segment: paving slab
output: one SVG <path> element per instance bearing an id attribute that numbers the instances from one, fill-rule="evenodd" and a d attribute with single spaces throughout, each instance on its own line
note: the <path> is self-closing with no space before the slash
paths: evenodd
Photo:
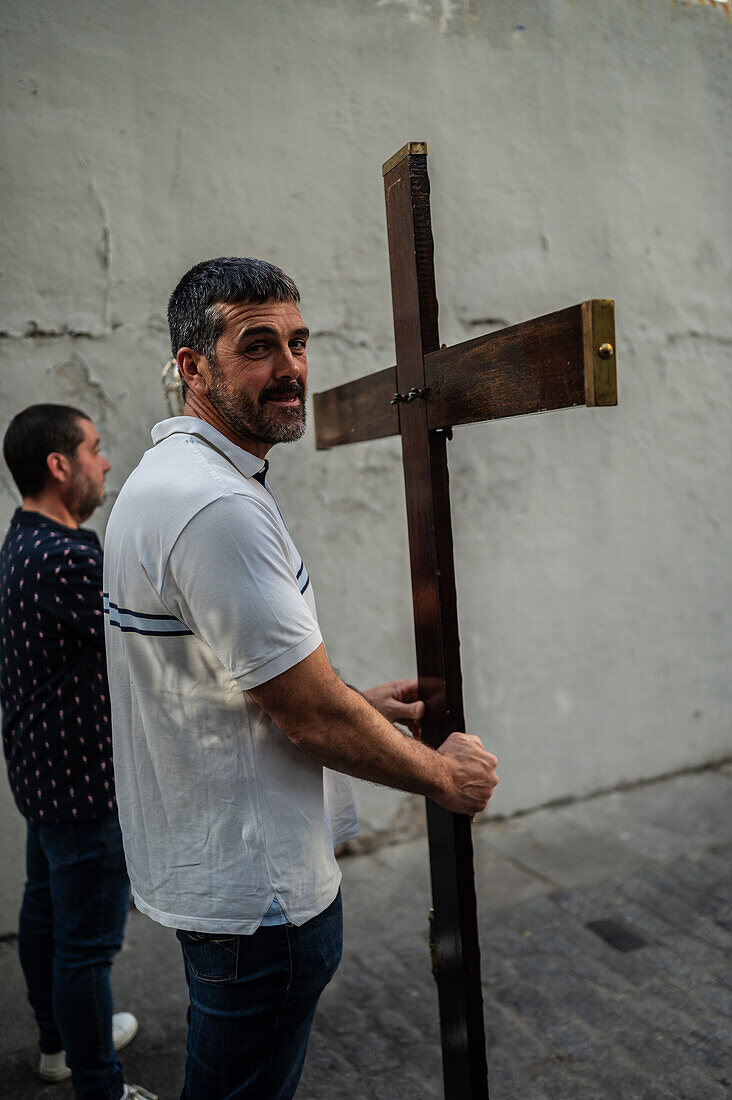
<path id="1" fill-rule="evenodd" d="M 550 811 L 543 811 L 539 822 L 532 815 L 491 828 L 484 827 L 486 836 L 483 842 L 504 856 L 508 856 L 517 866 L 557 885 L 570 887 L 595 879 L 598 856 L 608 874 L 631 871 L 643 865 L 643 857 L 613 840 L 610 835 L 599 836 L 570 820 L 564 812 L 557 810 L 554 816 Z"/>
<path id="2" fill-rule="evenodd" d="M 732 847 L 731 842 L 732 767 L 671 779 L 504 821 L 482 820 L 474 832 L 491 1100 L 600 1100 L 713 1100 L 730 1095 L 732 1056 Z M 428 952 L 429 871 L 426 841 L 424 837 L 367 854 L 342 858 L 346 943 L 342 965 L 322 999 L 297 1100 L 439 1100 L 443 1096 L 436 994 Z M 184 1067 L 187 993 L 175 934 L 132 910 L 124 948 L 114 968 L 115 1003 L 140 1017 L 140 1034 L 122 1054 L 128 1079 L 156 1091 L 163 1100 L 179 1096 Z M 70 1085 L 46 1086 L 35 1077 L 35 1032 L 13 939 L 0 944 L 0 1096 L 5 1100 L 72 1100 Z M 613 920 L 642 939 L 639 949 L 623 953 L 586 926 L 597 920 Z"/>

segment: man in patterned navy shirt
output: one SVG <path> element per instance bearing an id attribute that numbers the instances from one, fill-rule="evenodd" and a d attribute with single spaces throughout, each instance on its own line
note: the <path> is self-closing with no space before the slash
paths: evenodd
<path id="1" fill-rule="evenodd" d="M 43 1079 L 57 1081 L 71 1076 L 76 1097 L 90 1100 L 152 1095 L 125 1083 L 116 1052 L 137 1034 L 137 1020 L 129 1013 L 112 1014 L 110 973 L 113 956 L 121 946 L 129 903 L 129 886 L 116 811 L 102 609 L 102 549 L 96 533 L 80 526 L 104 500 L 104 478 L 111 466 L 99 450 L 99 437 L 90 419 L 78 409 L 46 403 L 27 408 L 12 419 L 4 439 L 4 456 L 22 497 L 0 551 L 0 699 L 4 748 L 10 785 L 19 809 L 27 821 L 27 877 L 19 923 L 19 954 L 38 1027 L 41 1055 L 38 1070 Z"/>

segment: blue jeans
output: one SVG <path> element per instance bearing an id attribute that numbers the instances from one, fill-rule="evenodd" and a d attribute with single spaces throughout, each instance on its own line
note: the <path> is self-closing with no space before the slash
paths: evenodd
<path id="1" fill-rule="evenodd" d="M 288 924 L 262 928 L 248 936 L 177 931 L 182 948 L 190 996 L 186 1071 L 181 1100 L 289 1100 L 293 1097 L 302 1072 L 309 1035 L 318 999 L 340 963 L 342 947 L 342 908 L 340 893 L 325 911 L 299 927 Z"/>
<path id="2" fill-rule="evenodd" d="M 19 952 L 29 998 L 39 1029 L 40 1051 L 51 1054 L 65 1048 L 77 1100 L 120 1100 L 125 1080 L 112 1043 L 112 1001 L 110 973 L 113 956 L 121 947 L 129 904 L 129 886 L 117 816 L 105 820 L 28 828 L 27 847 L 27 878 L 19 921 Z"/>

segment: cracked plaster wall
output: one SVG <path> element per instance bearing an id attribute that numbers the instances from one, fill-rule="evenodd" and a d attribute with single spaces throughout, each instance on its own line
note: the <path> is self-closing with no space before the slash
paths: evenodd
<path id="1" fill-rule="evenodd" d="M 158 379 L 167 353 L 165 298 L 183 270 L 206 255 L 245 253 L 274 259 L 298 280 L 311 329 L 311 388 L 321 389 L 394 362 L 380 164 L 407 140 L 428 139 L 442 339 L 450 343 L 591 297 L 616 297 L 621 404 L 617 410 L 580 410 L 457 429 L 450 451 L 466 714 L 502 761 L 495 813 L 508 812 L 723 758 L 731 752 L 730 412 L 730 24 L 721 7 L 663 0 L 521 0 L 511 3 L 439 0 L 211 0 L 206 5 L 8 0 L 2 14 L 3 261 L 0 272 L 0 430 L 17 409 L 39 399 L 76 402 L 93 414 L 113 465 L 108 503 L 94 519 L 101 533 L 116 491 L 149 442 L 149 427 L 166 414 Z M 364 686 L 414 669 L 402 479 L 396 439 L 317 455 L 311 436 L 272 455 L 275 485 L 314 581 L 328 651 L 346 679 Z M 359 795 L 367 840 L 395 839 L 422 827 L 420 800 L 361 786 Z M 19 882 L 21 824 L 2 783 L 3 865 L 9 882 Z M 0 478 L 0 520 L 5 527 L 17 500 L 4 470 Z M 11 890 L 3 923 L 13 928 L 17 900 Z"/>

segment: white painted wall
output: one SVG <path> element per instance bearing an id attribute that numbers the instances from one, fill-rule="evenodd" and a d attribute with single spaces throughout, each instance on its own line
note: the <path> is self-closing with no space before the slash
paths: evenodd
<path id="1" fill-rule="evenodd" d="M 442 337 L 449 344 L 589 297 L 616 297 L 621 401 L 618 410 L 581 410 L 457 429 L 450 453 L 467 716 L 501 759 L 502 784 L 493 804 L 500 814 L 720 759 L 732 751 L 730 412 L 730 88 L 732 27 L 721 8 L 668 0 L 339 0 L 210 0 L 205 4 L 98 0 L 6 0 L 2 16 L 3 168 L 0 180 L 4 251 L 0 281 L 0 431 L 16 410 L 38 399 L 79 403 L 101 428 L 118 488 L 149 442 L 149 427 L 166 414 L 158 379 L 167 351 L 164 315 L 167 295 L 183 271 L 203 257 L 234 253 L 261 256 L 281 264 L 302 286 L 304 314 L 312 330 L 311 388 L 322 389 L 394 362 L 380 164 L 407 140 L 429 141 Z M 363 686 L 412 671 L 414 664 L 399 441 L 389 440 L 317 455 L 311 436 L 272 455 L 275 486 L 314 581 L 330 655 L 346 678 Z M 419 802 L 369 788 L 359 791 L 367 833 L 406 833 L 422 822 Z M 4 786 L 1 930 L 15 927 L 22 825 Z M 6 526 L 16 500 L 4 471 L 0 483 L 0 525 Z"/>

